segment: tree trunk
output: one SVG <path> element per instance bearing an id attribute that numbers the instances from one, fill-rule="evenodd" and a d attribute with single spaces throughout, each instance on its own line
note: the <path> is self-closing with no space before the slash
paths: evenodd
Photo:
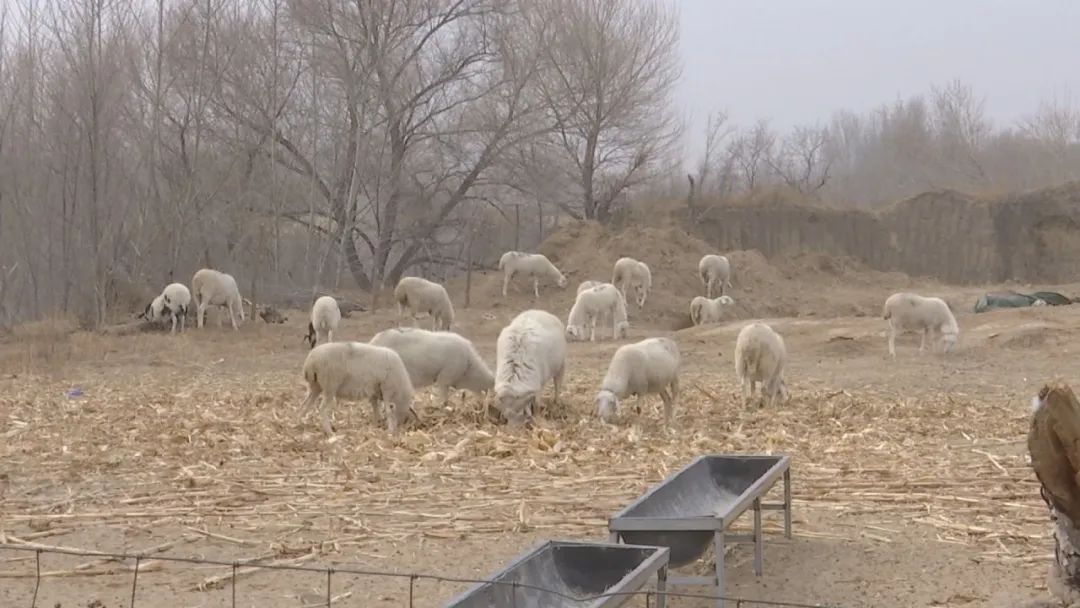
<path id="1" fill-rule="evenodd" d="M 1046 386 L 1039 393 L 1028 437 L 1028 445 L 1033 468 L 1042 486 L 1041 495 L 1050 508 L 1050 518 L 1054 522 L 1055 558 L 1048 576 L 1048 590 L 1066 606 L 1080 607 L 1080 500 L 1080 403 L 1069 386 L 1060 383 Z"/>

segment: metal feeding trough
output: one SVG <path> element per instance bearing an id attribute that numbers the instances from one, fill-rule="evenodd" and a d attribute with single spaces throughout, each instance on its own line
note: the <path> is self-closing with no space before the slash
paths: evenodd
<path id="1" fill-rule="evenodd" d="M 748 455 L 703 455 L 652 488 L 609 520 L 612 541 L 640 545 L 666 547 L 670 549 L 670 567 L 675 568 L 686 565 L 700 558 L 712 543 L 715 554 L 715 577 L 670 577 L 670 585 L 705 585 L 717 587 L 718 606 L 723 606 L 724 586 L 724 542 L 755 542 L 754 572 L 760 577 L 763 571 L 761 510 L 783 510 L 785 517 L 785 537 L 791 538 L 790 456 L 784 455 L 768 456 Z M 753 534 L 730 534 L 725 530 L 749 508 L 754 510 Z M 782 476 L 784 484 L 784 503 L 763 504 L 761 498 Z"/>
<path id="2" fill-rule="evenodd" d="M 668 549 L 661 547 L 565 541 L 546 541 L 515 560 L 505 568 L 446 604 L 446 608 L 595 608 L 620 606 L 631 597 L 627 594 L 640 590 L 655 575 L 657 579 L 657 592 L 664 592 L 667 575 Z M 656 605 L 663 608 L 665 596 L 659 595 Z"/>

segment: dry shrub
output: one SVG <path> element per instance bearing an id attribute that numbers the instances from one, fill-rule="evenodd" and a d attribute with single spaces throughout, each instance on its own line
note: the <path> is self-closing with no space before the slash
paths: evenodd
<path id="1" fill-rule="evenodd" d="M 42 320 L 30 322 L 14 326 L 4 340 L 6 344 L 0 350 L 0 364 L 4 367 L 14 366 L 24 371 L 49 369 L 63 364 L 72 358 L 74 350 L 72 337 L 78 330 L 78 321 L 69 317 L 50 317 Z"/>

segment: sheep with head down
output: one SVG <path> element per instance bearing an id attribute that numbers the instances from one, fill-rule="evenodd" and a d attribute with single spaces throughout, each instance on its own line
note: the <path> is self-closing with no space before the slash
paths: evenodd
<path id="1" fill-rule="evenodd" d="M 203 328 L 205 313 L 209 306 L 219 306 L 227 309 L 233 329 L 238 330 L 236 318 L 238 315 L 242 323 L 245 319 L 245 313 L 243 303 L 236 280 L 233 276 L 213 269 L 203 268 L 196 272 L 192 279 L 191 293 L 197 309 L 197 327 Z M 219 316 L 219 328 L 223 322 Z"/>
<path id="2" fill-rule="evenodd" d="M 389 431 L 396 435 L 411 413 L 414 391 L 408 372 L 400 356 L 389 348 L 354 342 L 330 342 L 313 347 L 303 364 L 303 374 L 308 386 L 308 392 L 300 407 L 301 413 L 307 411 L 320 396 L 319 414 L 321 427 L 327 436 L 335 433 L 328 414 L 338 399 L 357 400 L 368 399 L 371 405 L 373 421 L 378 424 L 383 403 L 390 404 L 386 415 Z"/>
<path id="3" fill-rule="evenodd" d="M 495 395 L 495 406 L 511 426 L 521 426 L 531 417 L 535 404 L 544 385 L 550 381 L 554 386 L 553 403 L 557 403 L 565 371 L 566 339 L 562 322 L 552 314 L 541 310 L 526 310 L 518 315 L 500 333 L 497 340 L 496 366 L 494 391 Z"/>
<path id="4" fill-rule="evenodd" d="M 661 337 L 648 339 L 620 347 L 613 356 L 596 398 L 598 413 L 602 420 L 609 423 L 614 422 L 619 401 L 629 396 L 637 396 L 639 401 L 645 394 L 658 394 L 663 402 L 665 410 L 665 424 L 670 424 L 679 392 L 678 376 L 682 359 L 677 344 L 671 338 Z"/>
<path id="5" fill-rule="evenodd" d="M 426 314 L 432 318 L 432 330 L 450 330 L 455 318 L 454 309 L 447 291 L 441 284 L 418 277 L 403 277 L 398 283 L 394 291 L 394 297 L 398 307 L 399 321 L 404 318 L 406 311 L 415 321 L 418 316 Z"/>
<path id="6" fill-rule="evenodd" d="M 629 327 L 625 302 L 619 290 L 613 284 L 601 283 L 590 288 L 579 291 L 574 304 L 569 313 L 566 328 L 567 336 L 574 340 L 585 340 L 587 331 L 589 341 L 595 341 L 597 321 L 608 320 L 612 323 L 612 340 L 627 337 Z"/>
<path id="7" fill-rule="evenodd" d="M 643 308 L 652 285 L 651 271 L 647 264 L 629 257 L 622 257 L 614 264 L 613 277 L 611 283 L 617 287 L 625 299 L 628 290 L 632 288 L 636 294 L 636 302 L 639 308 Z"/>
<path id="8" fill-rule="evenodd" d="M 494 385 L 494 375 L 468 339 L 456 333 L 444 331 L 429 331 L 417 328 L 395 328 L 382 331 L 374 336 L 368 343 L 394 350 L 401 358 L 408 371 L 414 390 L 433 385 L 439 386 L 441 404 L 448 406 L 450 388 L 470 391 L 479 396 L 492 390 Z"/>
<path id="9" fill-rule="evenodd" d="M 555 284 L 560 288 L 565 288 L 567 281 L 561 271 L 545 256 L 541 254 L 533 254 L 515 251 L 508 251 L 501 256 L 499 263 L 499 269 L 503 271 L 504 277 L 502 292 L 503 298 L 507 296 L 509 284 L 514 277 L 518 276 L 533 279 L 534 297 L 539 299 L 539 280 L 545 280 Z"/>
<path id="10" fill-rule="evenodd" d="M 885 302 L 883 310 L 883 318 L 889 322 L 888 341 L 889 356 L 895 358 L 895 340 L 897 335 L 905 333 L 921 333 L 919 352 L 924 352 L 927 337 L 938 343 L 942 353 L 947 353 L 953 348 L 958 340 L 959 328 L 955 318 L 945 301 L 935 297 L 924 297 L 913 293 L 902 292 L 892 294 Z"/>
<path id="11" fill-rule="evenodd" d="M 333 336 L 341 320 L 341 312 L 336 300 L 330 296 L 322 296 L 313 303 L 308 326 L 308 333 L 304 338 L 309 344 L 312 349 L 319 343 L 333 342 Z"/>
<path id="12" fill-rule="evenodd" d="M 754 394 L 758 383 L 762 383 L 762 406 L 766 401 L 771 408 L 778 400 L 787 401 L 790 396 L 783 377 L 787 354 L 783 338 L 768 325 L 761 322 L 752 322 L 741 329 L 737 337 L 734 356 L 736 373 L 741 385 L 744 405 L 748 405 Z"/>

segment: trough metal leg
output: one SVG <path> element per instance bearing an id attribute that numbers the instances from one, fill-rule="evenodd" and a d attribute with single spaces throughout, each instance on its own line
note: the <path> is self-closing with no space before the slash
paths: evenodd
<path id="1" fill-rule="evenodd" d="M 656 587 L 657 591 L 657 608 L 665 608 L 667 595 L 666 593 L 667 587 L 668 567 L 664 565 L 657 573 L 657 583 Z"/>
<path id="2" fill-rule="evenodd" d="M 613 544 L 618 544 L 619 542 L 619 536 L 618 532 L 614 531 L 613 531 L 609 533 L 609 542 Z"/>
<path id="3" fill-rule="evenodd" d="M 792 514 L 791 483 L 790 468 L 783 473 L 784 496 L 785 538 L 792 539 Z"/>
<path id="4" fill-rule="evenodd" d="M 716 604 L 717 608 L 724 608 L 725 604 L 724 598 L 725 594 L 724 546 L 724 531 L 716 531 L 714 537 L 715 566 L 716 574 L 717 602 Z"/>
<path id="5" fill-rule="evenodd" d="M 760 498 L 756 498 L 753 503 L 754 517 L 754 528 L 753 532 L 754 544 L 754 569 L 755 575 L 759 577 L 763 575 L 763 540 L 761 503 Z"/>

